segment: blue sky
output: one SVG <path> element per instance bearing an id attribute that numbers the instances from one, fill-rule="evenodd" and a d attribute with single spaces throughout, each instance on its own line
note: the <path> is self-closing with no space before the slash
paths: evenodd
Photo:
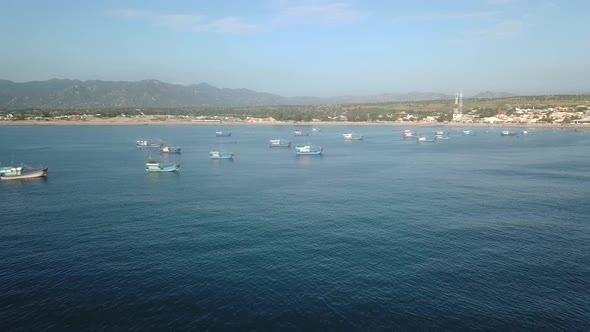
<path id="1" fill-rule="evenodd" d="M 52 78 L 127 80 L 156 79 L 172 83 L 187 84 L 205 82 L 219 87 L 244 88 L 290 96 L 304 95 L 327 96 L 350 94 L 359 95 L 395 92 L 424 91 L 452 93 L 462 88 L 467 96 L 484 90 L 505 91 L 522 94 L 571 93 L 590 92 L 590 1 L 499 0 L 443 1 L 430 0 L 396 1 L 325 0 L 201 1 L 59 1 L 0 0 L 0 78 L 16 81 L 44 80 Z"/>

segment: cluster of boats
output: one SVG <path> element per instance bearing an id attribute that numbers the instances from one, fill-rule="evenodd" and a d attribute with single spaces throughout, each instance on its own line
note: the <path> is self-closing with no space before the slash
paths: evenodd
<path id="1" fill-rule="evenodd" d="M 402 136 L 405 139 L 416 139 L 417 143 L 428 142 L 434 142 L 442 140 L 448 140 L 451 138 L 443 132 L 445 131 L 436 131 L 434 135 L 434 137 L 429 137 L 422 134 L 418 134 L 413 132 L 412 130 L 407 129 L 403 131 Z"/>

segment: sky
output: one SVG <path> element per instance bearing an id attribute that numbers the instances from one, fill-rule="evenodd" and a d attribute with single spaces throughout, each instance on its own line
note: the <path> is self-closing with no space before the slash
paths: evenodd
<path id="1" fill-rule="evenodd" d="M 590 1 L 500 0 L 255 0 L 216 1 L 144 0 L 130 1 L 0 0 L 0 78 L 19 82 L 57 78 L 88 80 L 134 81 L 153 79 L 184 85 L 204 82 L 222 88 L 243 88 L 289 96 L 314 96 L 363 95 L 387 93 L 426 92 L 454 93 L 461 88 L 466 96 L 487 90 L 520 94 L 561 94 L 590 92 Z"/>

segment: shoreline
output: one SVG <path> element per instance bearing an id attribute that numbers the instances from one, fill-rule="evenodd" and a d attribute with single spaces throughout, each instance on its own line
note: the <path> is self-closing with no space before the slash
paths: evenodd
<path id="1" fill-rule="evenodd" d="M 381 126 L 404 127 L 466 127 L 489 128 L 526 128 L 549 129 L 573 129 L 586 128 L 590 129 L 590 125 L 586 124 L 542 124 L 528 123 L 524 124 L 510 123 L 495 124 L 473 123 L 427 123 L 405 122 L 355 122 L 343 121 L 309 122 L 284 122 L 280 121 L 270 122 L 265 121 L 255 122 L 230 122 L 222 121 L 218 122 L 177 120 L 155 121 L 140 119 L 112 119 L 100 120 L 99 119 L 87 121 L 42 121 L 32 120 L 10 121 L 0 121 L 0 127 L 5 126 L 290 126 L 294 127 L 345 126 Z"/>

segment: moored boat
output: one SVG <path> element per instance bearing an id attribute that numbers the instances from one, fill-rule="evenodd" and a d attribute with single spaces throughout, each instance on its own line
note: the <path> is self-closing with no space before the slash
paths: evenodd
<path id="1" fill-rule="evenodd" d="M 162 145 L 162 143 L 158 143 L 150 142 L 147 140 L 137 140 L 136 143 L 136 147 L 139 148 L 160 148 Z"/>
<path id="2" fill-rule="evenodd" d="M 10 166 L 0 167 L 0 180 L 11 180 L 26 179 L 46 177 L 48 172 L 48 167 L 34 167 L 23 164 L 20 164 L 16 166 Z"/>
<path id="3" fill-rule="evenodd" d="M 146 171 L 149 172 L 178 172 L 180 169 L 180 164 L 178 163 L 165 162 L 151 161 L 151 160 L 146 163 Z"/>
<path id="4" fill-rule="evenodd" d="M 164 153 L 181 153 L 181 149 L 180 147 L 176 147 L 168 145 L 162 145 L 160 149 L 161 152 Z"/>
<path id="5" fill-rule="evenodd" d="M 462 133 L 465 137 L 466 136 L 473 135 L 472 131 L 470 130 L 463 130 Z"/>
<path id="6" fill-rule="evenodd" d="M 309 133 L 305 132 L 303 132 L 300 130 L 295 130 L 294 132 L 294 136 L 309 136 Z"/>
<path id="7" fill-rule="evenodd" d="M 321 155 L 323 151 L 323 147 L 319 147 L 310 145 L 300 145 L 295 147 L 296 151 L 296 155 Z"/>
<path id="8" fill-rule="evenodd" d="M 415 137 L 413 132 L 411 130 L 407 129 L 403 131 L 402 137 L 405 138 L 413 138 Z"/>
<path id="9" fill-rule="evenodd" d="M 517 133 L 513 131 L 509 131 L 505 130 L 503 131 L 502 131 L 500 135 L 503 136 L 516 136 L 517 134 Z"/>
<path id="10" fill-rule="evenodd" d="M 233 159 L 234 155 L 233 153 L 229 152 L 222 152 L 217 150 L 213 150 L 211 151 L 210 152 L 210 159 Z"/>
<path id="11" fill-rule="evenodd" d="M 430 137 L 420 136 L 417 140 L 418 143 L 431 142 L 435 142 L 435 139 L 429 138 Z"/>
<path id="12" fill-rule="evenodd" d="M 231 132 L 216 131 L 216 136 L 219 137 L 229 137 L 231 136 Z"/>
<path id="13" fill-rule="evenodd" d="M 363 140 L 364 138 L 364 136 L 363 135 L 359 135 L 350 133 L 344 133 L 343 136 L 344 139 L 347 140 Z"/>
<path id="14" fill-rule="evenodd" d="M 292 142 L 279 139 L 273 139 L 269 140 L 270 147 L 290 147 L 291 145 L 291 143 Z"/>
<path id="15" fill-rule="evenodd" d="M 445 140 L 450 139 L 449 137 L 445 135 L 443 131 L 436 131 L 435 136 L 435 140 Z"/>

